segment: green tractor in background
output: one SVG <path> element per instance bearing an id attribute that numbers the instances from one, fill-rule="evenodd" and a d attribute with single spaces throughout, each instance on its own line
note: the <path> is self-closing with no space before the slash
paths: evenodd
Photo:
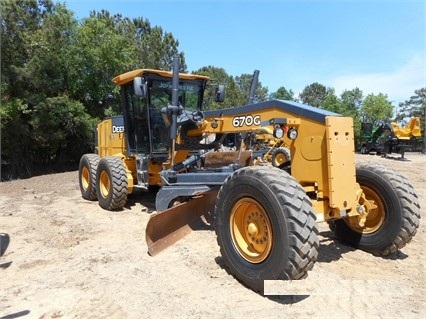
<path id="1" fill-rule="evenodd" d="M 412 117 L 405 127 L 402 127 L 398 124 L 394 122 L 381 122 L 375 129 L 371 123 L 362 123 L 361 141 L 360 146 L 358 149 L 359 153 L 364 154 L 375 154 L 385 156 L 391 153 L 399 153 L 403 159 L 406 150 L 414 150 L 418 145 L 422 145 L 419 142 L 421 137 L 420 124 L 420 117 Z"/>

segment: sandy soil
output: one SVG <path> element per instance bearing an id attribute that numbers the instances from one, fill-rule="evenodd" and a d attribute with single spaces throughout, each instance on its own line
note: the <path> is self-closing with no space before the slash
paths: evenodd
<path id="1" fill-rule="evenodd" d="M 206 229 L 197 230 L 155 257 L 148 256 L 145 240 L 145 226 L 154 208 L 154 197 L 146 192 L 132 197 L 123 211 L 113 213 L 101 209 L 97 203 L 83 200 L 79 192 L 77 171 L 41 176 L 28 179 L 0 183 L 0 237 L 1 241 L 0 274 L 0 318 L 287 318 L 424 318 L 426 314 L 425 263 L 425 241 L 426 155 L 406 153 L 406 161 L 382 158 L 378 156 L 357 155 L 358 160 L 373 160 L 395 168 L 405 175 L 416 189 L 422 206 L 422 220 L 416 236 L 407 246 L 390 258 L 381 258 L 339 243 L 325 224 L 320 224 L 320 241 L 319 258 L 305 282 L 312 284 L 309 291 L 301 295 L 264 297 L 246 288 L 225 271 L 213 230 Z"/>

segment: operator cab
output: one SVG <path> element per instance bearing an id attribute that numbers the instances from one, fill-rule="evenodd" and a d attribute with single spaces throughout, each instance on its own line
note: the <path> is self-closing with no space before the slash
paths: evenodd
<path id="1" fill-rule="evenodd" d="M 141 69 L 126 73 L 120 76 L 116 77 L 113 81 L 121 86 L 124 122 L 128 146 L 127 148 L 129 155 L 142 154 L 149 154 L 153 158 L 159 157 L 163 158 L 168 155 L 170 144 L 170 134 L 161 114 L 161 109 L 172 103 L 172 72 L 147 69 Z M 209 78 L 205 76 L 186 74 L 179 74 L 179 88 L 178 95 L 179 105 L 188 111 L 202 111 L 203 95 L 207 82 Z"/>
<path id="2" fill-rule="evenodd" d="M 161 110 L 172 104 L 173 72 L 149 69 L 138 69 L 115 77 L 112 81 L 121 87 L 122 108 L 126 141 L 125 151 L 127 156 L 136 158 L 137 171 L 137 186 L 148 187 L 161 184 L 158 174 L 152 173 L 161 170 L 161 164 L 168 158 L 171 149 L 170 128 L 165 121 Z M 179 73 L 179 79 L 178 96 L 179 106 L 190 112 L 201 111 L 202 107 L 204 91 L 209 80 L 207 76 Z"/>

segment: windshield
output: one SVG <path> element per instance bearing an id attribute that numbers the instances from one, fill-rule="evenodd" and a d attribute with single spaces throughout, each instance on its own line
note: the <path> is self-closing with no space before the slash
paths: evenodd
<path id="1" fill-rule="evenodd" d="M 201 109 L 202 97 L 203 81 L 190 81 L 180 80 L 179 83 L 178 97 L 179 103 L 185 110 L 190 111 L 195 111 Z M 157 107 L 157 109 L 161 110 L 161 108 L 166 106 L 172 103 L 172 79 L 164 79 L 160 80 L 153 80 L 149 88 L 150 94 L 151 104 Z"/>
<path id="2" fill-rule="evenodd" d="M 169 130 L 165 123 L 160 110 L 171 103 L 172 91 L 172 78 L 147 78 L 148 90 L 148 94 L 142 97 L 134 95 L 133 83 L 128 83 L 122 86 L 124 102 L 124 119 L 127 132 L 128 145 L 130 153 L 137 153 L 141 154 L 154 153 L 163 154 L 169 152 L 170 142 L 170 135 Z M 201 110 L 203 88 L 204 82 L 200 80 L 179 80 L 179 87 L 178 96 L 179 103 L 183 108 L 189 111 Z"/>

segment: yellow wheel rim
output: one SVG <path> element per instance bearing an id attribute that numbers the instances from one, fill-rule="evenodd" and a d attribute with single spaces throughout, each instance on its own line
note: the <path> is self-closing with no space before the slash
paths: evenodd
<path id="1" fill-rule="evenodd" d="M 109 194 L 110 190 L 110 179 L 108 174 L 106 171 L 102 171 L 100 177 L 100 191 L 103 198 L 107 198 Z"/>
<path id="2" fill-rule="evenodd" d="M 278 153 L 280 154 L 277 154 L 274 161 L 277 167 L 278 166 L 279 166 L 287 161 L 287 157 L 282 153 Z"/>
<path id="3" fill-rule="evenodd" d="M 251 198 L 242 198 L 236 202 L 232 209 L 230 217 L 230 228 L 232 240 L 234 245 L 242 257 L 250 263 L 260 263 L 266 259 L 270 253 L 272 248 L 272 243 L 273 237 L 271 223 L 268 215 L 261 205 L 255 200 Z"/>
<path id="4" fill-rule="evenodd" d="M 345 221 L 350 228 L 355 231 L 359 233 L 366 234 L 370 234 L 376 232 L 382 226 L 386 216 L 385 207 L 381 198 L 376 192 L 369 188 L 365 186 L 361 186 L 365 197 L 365 200 L 369 202 L 363 206 L 366 210 L 366 215 L 364 214 L 356 217 L 352 217 Z"/>
<path id="5" fill-rule="evenodd" d="M 86 190 L 89 188 L 90 180 L 90 173 L 89 169 L 85 166 L 82 168 L 81 175 L 81 180 L 83 189 Z"/>

